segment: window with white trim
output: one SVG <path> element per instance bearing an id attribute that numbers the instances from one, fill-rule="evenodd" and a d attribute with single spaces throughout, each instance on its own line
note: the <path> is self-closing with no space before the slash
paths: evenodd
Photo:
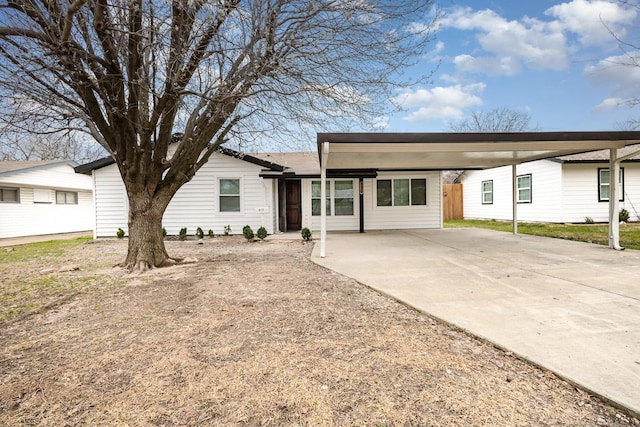
<path id="1" fill-rule="evenodd" d="M 517 176 L 517 203 L 532 203 L 532 178 L 531 174 Z"/>
<path id="2" fill-rule="evenodd" d="M 334 183 L 334 212 L 336 216 L 352 216 L 354 213 L 354 184 L 352 180 L 336 180 Z"/>
<path id="3" fill-rule="evenodd" d="M 312 216 L 321 216 L 321 181 L 312 181 Z M 325 216 L 331 216 L 331 197 L 330 199 L 331 192 L 330 187 L 331 189 L 330 181 L 325 181 L 326 187 L 326 200 L 325 204 L 326 210 Z"/>
<path id="4" fill-rule="evenodd" d="M 219 212 L 240 212 L 241 208 L 240 179 L 236 178 L 234 179 L 219 179 Z"/>
<path id="5" fill-rule="evenodd" d="M 327 216 L 332 216 L 332 206 L 334 216 L 350 216 L 354 215 L 354 184 L 353 180 L 326 180 L 326 192 L 325 207 Z M 312 181 L 312 216 L 321 216 L 321 181 Z"/>
<path id="6" fill-rule="evenodd" d="M 65 191 L 56 191 L 56 204 L 78 204 L 78 194 L 77 192 Z"/>
<path id="7" fill-rule="evenodd" d="M 19 188 L 5 187 L 0 187 L 0 202 L 7 203 L 20 203 L 20 195 Z"/>
<path id="8" fill-rule="evenodd" d="M 418 206 L 427 204 L 426 191 L 426 178 L 402 178 L 400 179 L 380 179 L 376 181 L 376 200 L 377 206 Z"/>
<path id="9" fill-rule="evenodd" d="M 610 198 L 610 170 L 607 168 L 598 168 L 598 202 L 608 202 Z M 624 168 L 620 168 L 619 173 L 619 177 L 617 190 L 619 195 L 619 200 L 624 202 Z"/>
<path id="10" fill-rule="evenodd" d="M 493 180 L 482 181 L 482 204 L 493 204 Z"/>

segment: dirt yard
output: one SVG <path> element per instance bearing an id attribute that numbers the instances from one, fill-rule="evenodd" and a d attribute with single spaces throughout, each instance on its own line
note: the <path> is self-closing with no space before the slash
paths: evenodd
<path id="1" fill-rule="evenodd" d="M 0 255 L 0 307 L 8 314 L 0 324 L 0 425 L 255 426 L 635 426 L 639 421 L 552 375 L 471 336 L 413 310 L 344 277 L 316 265 L 308 259 L 313 244 L 300 241 L 271 241 L 248 243 L 241 237 L 219 237 L 202 241 L 166 242 L 171 256 L 192 258 L 192 262 L 132 276 L 113 266 L 125 258 L 126 241 L 108 240 L 71 244 L 60 253 L 9 260 Z"/>

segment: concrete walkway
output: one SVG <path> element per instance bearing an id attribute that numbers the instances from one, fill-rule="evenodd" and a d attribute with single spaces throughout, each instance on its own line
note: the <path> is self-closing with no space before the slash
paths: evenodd
<path id="1" fill-rule="evenodd" d="M 325 258 L 319 258 L 319 244 L 315 244 L 312 259 L 317 263 L 345 275 L 508 350 L 594 393 L 630 410 L 637 417 L 640 413 L 640 251 L 617 251 L 591 244 L 476 229 L 443 229 L 354 233 L 328 233 Z"/>

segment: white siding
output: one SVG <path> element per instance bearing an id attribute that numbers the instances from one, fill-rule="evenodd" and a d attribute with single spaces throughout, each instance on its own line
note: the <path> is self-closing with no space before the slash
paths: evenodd
<path id="1" fill-rule="evenodd" d="M 524 221 L 583 223 L 586 217 L 590 217 L 597 222 L 608 222 L 608 202 L 598 202 L 598 168 L 609 168 L 608 163 L 558 163 L 549 159 L 518 165 L 517 175 L 532 173 L 532 204 L 518 204 L 518 219 Z M 464 178 L 464 216 L 468 219 L 488 219 L 511 220 L 511 166 L 480 171 L 468 171 Z M 624 201 L 620 201 L 620 208 L 626 208 L 630 214 L 630 220 L 639 220 L 640 206 L 640 163 L 623 163 L 625 181 L 624 185 L 625 193 Z M 494 203 L 490 205 L 481 205 L 481 182 L 493 179 Z"/>
<path id="2" fill-rule="evenodd" d="M 423 172 L 401 173 L 380 172 L 377 179 L 414 178 L 425 178 L 427 185 L 427 206 L 387 206 L 383 207 L 377 206 L 376 193 L 376 179 L 366 179 L 364 184 L 365 202 L 365 230 L 441 228 L 441 181 L 439 172 Z"/>
<path id="3" fill-rule="evenodd" d="M 402 229 L 441 228 L 441 189 L 439 172 L 424 172 L 402 173 L 380 172 L 377 179 L 414 178 L 425 178 L 427 183 L 427 206 L 400 206 L 378 207 L 376 200 L 376 179 L 364 179 L 363 187 L 364 199 L 364 230 Z M 333 215 L 327 216 L 327 230 L 334 231 L 358 231 L 360 214 L 359 207 L 359 180 L 354 178 L 354 216 L 339 216 Z M 303 180 L 302 189 L 302 204 L 303 227 L 307 227 L 314 231 L 320 231 L 320 216 L 311 216 L 311 181 L 319 181 L 319 178 Z M 337 179 L 327 179 L 332 183 Z M 331 213 L 335 213 L 332 205 Z"/>
<path id="4" fill-rule="evenodd" d="M 622 165 L 625 169 L 625 201 L 620 205 L 627 209 L 630 215 L 630 221 L 640 221 L 640 163 L 622 163 Z"/>
<path id="5" fill-rule="evenodd" d="M 274 233 L 274 182 L 258 177 L 262 167 L 221 154 L 215 153 L 207 164 L 201 168 L 193 179 L 178 191 L 166 210 L 162 223 L 169 235 L 177 235 L 181 228 L 186 227 L 189 235 L 193 235 L 199 226 L 206 233 L 211 228 L 215 234 L 222 234 L 225 226 L 230 225 L 233 234 L 241 234 L 243 226 L 250 225 L 256 231 L 260 226 L 264 226 L 269 234 Z M 114 237 L 119 227 L 127 232 L 128 205 L 125 190 L 116 165 L 111 165 L 95 171 L 96 191 L 96 237 Z M 241 186 L 241 212 L 219 212 L 218 179 L 239 179 Z"/>
<path id="6" fill-rule="evenodd" d="M 507 166 L 479 171 L 467 171 L 463 178 L 464 218 L 469 219 L 483 219 L 512 220 L 512 189 L 511 166 Z M 531 174 L 531 203 L 518 203 L 517 208 L 518 219 L 523 221 L 556 222 L 562 222 L 563 215 L 562 166 L 559 162 L 548 160 L 542 160 L 517 165 L 516 174 L 521 175 Z M 482 181 L 493 180 L 493 204 L 482 204 Z"/>
<path id="7" fill-rule="evenodd" d="M 593 164 L 571 164 L 564 164 L 563 182 L 564 188 L 565 222 L 584 222 L 586 217 L 590 217 L 596 222 L 608 222 L 609 203 L 598 201 L 598 168 L 609 168 L 609 163 Z M 640 163 L 622 163 L 621 166 L 624 170 L 624 201 L 620 201 L 620 208 L 626 208 L 630 214 L 630 220 L 638 220 L 638 213 L 640 213 Z"/>
<path id="8" fill-rule="evenodd" d="M 42 169 L 9 175 L 0 178 L 0 186 L 7 187 L 19 188 L 20 203 L 0 203 L 0 238 L 4 238 L 84 231 L 93 230 L 93 206 L 90 177 L 83 175 L 76 174 L 70 165 L 62 165 L 48 169 Z M 78 193 L 78 204 L 56 204 L 56 190 L 74 191 Z M 48 191 L 50 203 L 34 203 L 34 188 L 43 193 Z"/>
<path id="9" fill-rule="evenodd" d="M 95 215 L 95 230 L 94 237 L 115 237 L 118 227 L 126 231 L 128 218 L 128 205 L 125 188 L 119 173 L 118 167 L 114 164 L 93 171 L 94 185 Z"/>

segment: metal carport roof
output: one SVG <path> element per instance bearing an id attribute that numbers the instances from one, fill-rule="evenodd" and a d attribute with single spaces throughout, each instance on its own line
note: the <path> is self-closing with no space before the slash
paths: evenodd
<path id="1" fill-rule="evenodd" d="M 536 160 L 603 149 L 619 148 L 640 142 L 640 131 L 620 131 L 616 132 L 532 132 L 510 133 L 317 133 L 318 152 L 320 156 L 321 166 L 329 170 L 336 169 L 416 170 L 483 169 L 515 164 Z"/>
<path id="2" fill-rule="evenodd" d="M 468 169 L 482 169 L 512 165 L 513 185 L 515 193 L 515 166 L 521 163 L 553 157 L 604 149 L 610 149 L 610 164 L 615 176 L 621 160 L 617 155 L 617 149 L 640 142 L 640 131 L 608 131 L 604 132 L 529 132 L 507 133 L 317 133 L 318 154 L 320 158 L 322 181 L 326 179 L 327 171 L 388 170 L 394 171 Z M 610 198 L 610 247 L 619 249 L 617 214 L 618 210 L 618 198 Z M 321 209 L 321 257 L 325 252 L 326 220 L 325 213 Z M 514 233 L 517 233 L 517 206 L 514 196 L 513 211 Z M 611 180 L 611 194 L 615 194 L 615 180 Z M 323 200 L 325 188 L 324 182 L 321 186 Z"/>

